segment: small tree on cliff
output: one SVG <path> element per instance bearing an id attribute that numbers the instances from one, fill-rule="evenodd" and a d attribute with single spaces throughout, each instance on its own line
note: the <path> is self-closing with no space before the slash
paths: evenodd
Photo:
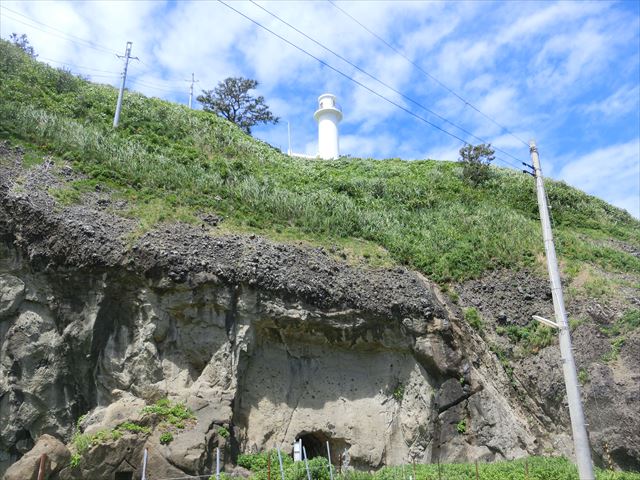
<path id="1" fill-rule="evenodd" d="M 15 45 L 21 49 L 31 57 L 35 59 L 38 55 L 35 52 L 28 39 L 26 34 L 19 35 L 16 33 L 12 33 L 10 36 L 10 41 Z"/>
<path id="2" fill-rule="evenodd" d="M 484 183 L 490 178 L 491 172 L 489 167 L 491 163 L 495 158 L 495 151 L 491 148 L 491 144 L 481 144 L 476 146 L 466 145 L 459 150 L 460 157 L 459 160 L 463 165 L 463 178 L 474 186 L 478 186 Z"/>
<path id="3" fill-rule="evenodd" d="M 196 99 L 204 105 L 204 110 L 215 113 L 238 125 L 247 134 L 251 134 L 251 127 L 259 123 L 276 123 L 280 120 L 271 113 L 262 96 L 254 97 L 247 93 L 258 86 L 258 81 L 239 77 L 229 77 L 223 81 L 213 90 L 205 90 Z"/>

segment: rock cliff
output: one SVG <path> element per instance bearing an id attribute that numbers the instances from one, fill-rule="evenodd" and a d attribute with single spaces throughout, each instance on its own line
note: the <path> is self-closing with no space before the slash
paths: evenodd
<path id="1" fill-rule="evenodd" d="M 47 163 L 31 171 L 22 168 L 20 152 L 3 147 L 0 177 L 0 474 L 31 450 L 41 438 L 70 442 L 76 429 L 93 433 L 135 420 L 146 429 L 95 442 L 74 469 L 64 461 L 51 468 L 51 478 L 113 478 L 114 472 L 136 472 L 148 447 L 151 467 L 158 477 L 211 473 L 215 447 L 220 447 L 228 464 L 238 452 L 280 447 L 288 452 L 296 439 L 303 438 L 311 454 L 320 453 L 328 440 L 336 461 L 363 469 L 411 461 L 422 462 L 510 458 L 550 451 L 572 453 L 556 347 L 552 346 L 507 370 L 492 348 L 491 335 L 482 335 L 465 322 L 459 306 L 421 275 L 403 268 L 378 269 L 349 265 L 322 248 L 273 242 L 259 236 L 222 234 L 209 225 L 166 225 L 138 236 L 136 222 L 121 215 L 122 205 L 103 189 L 85 195 L 81 204 L 63 207 L 48 193 L 76 175 L 69 167 Z M 595 373 L 586 394 L 588 414 L 595 402 L 616 402 L 621 407 L 592 423 L 599 460 L 637 469 L 640 456 L 637 412 L 638 332 L 626 344 L 617 371 L 605 366 Z M 459 285 L 461 305 L 476 305 L 487 317 L 505 315 L 520 319 L 531 312 L 549 314 L 548 287 L 536 278 L 528 286 L 528 299 L 521 306 L 506 292 L 484 291 L 481 282 Z M 173 441 L 163 446 L 157 420 L 141 415 L 143 407 L 165 397 L 187 405 L 196 417 L 174 433 Z M 591 355 L 586 347 L 578 355 Z"/>

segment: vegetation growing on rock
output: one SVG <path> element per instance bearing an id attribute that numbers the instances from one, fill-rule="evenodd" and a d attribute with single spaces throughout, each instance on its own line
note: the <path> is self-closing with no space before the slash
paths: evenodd
<path id="1" fill-rule="evenodd" d="M 195 223 L 200 212 L 212 212 L 225 218 L 226 230 L 253 231 L 281 239 L 305 239 L 325 245 L 338 245 L 371 262 L 395 262 L 410 265 L 439 282 L 475 277 L 488 269 L 534 265 L 542 251 L 533 178 L 511 170 L 493 168 L 491 178 L 477 187 L 465 182 L 459 164 L 451 162 L 347 159 L 323 162 L 291 158 L 247 136 L 230 123 L 209 114 L 131 92 L 125 95 L 121 129 L 110 128 L 117 91 L 112 87 L 94 84 L 38 62 L 4 40 L 0 45 L 0 136 L 61 157 L 89 176 L 71 185 L 71 194 L 57 192 L 58 197 L 69 203 L 98 184 L 108 185 L 130 203 L 129 215 L 139 220 L 141 231 L 168 219 Z M 589 262 L 608 272 L 640 272 L 640 259 L 600 240 L 612 238 L 640 248 L 640 224 L 627 213 L 556 181 L 547 185 L 561 257 L 579 265 Z"/>
<path id="2" fill-rule="evenodd" d="M 526 459 L 488 463 L 478 462 L 478 471 L 481 479 L 492 480 L 560 480 L 578 480 L 577 468 L 563 457 L 531 457 Z M 334 465 L 334 478 L 338 480 L 395 480 L 415 475 L 415 478 L 438 479 L 438 465 L 411 464 L 402 466 L 385 467 L 373 473 L 352 470 L 348 470 L 338 473 Z M 280 478 L 277 452 L 272 451 L 255 454 L 239 455 L 237 464 L 251 471 L 251 479 L 266 480 L 268 468 L 268 458 L 271 457 L 271 478 Z M 440 469 L 441 477 L 450 480 L 475 480 L 475 465 L 470 463 L 460 464 L 441 464 Z M 306 480 L 307 476 L 304 462 L 294 463 L 288 455 L 282 455 L 285 480 Z M 309 465 L 313 480 L 330 480 L 327 458 L 318 457 L 310 460 Z M 596 469 L 596 480 L 640 480 L 640 473 L 614 472 Z M 462 421 L 459 433 L 465 433 L 466 427 Z M 209 480 L 216 479 L 214 474 Z"/>

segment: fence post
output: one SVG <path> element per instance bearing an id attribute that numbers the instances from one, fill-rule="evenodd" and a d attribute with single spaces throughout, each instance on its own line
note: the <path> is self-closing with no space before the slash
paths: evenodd
<path id="1" fill-rule="evenodd" d="M 329 466 L 330 480 L 333 480 L 333 473 L 332 468 L 331 455 L 329 441 L 326 442 L 327 451 Z"/>
<path id="2" fill-rule="evenodd" d="M 304 459 L 307 476 L 308 480 L 311 480 L 311 477 L 309 467 L 308 460 L 306 452 L 306 448 L 303 446 L 302 448 Z"/>
<path id="3" fill-rule="evenodd" d="M 218 448 L 216 448 L 216 480 L 220 480 L 220 449 Z"/>
<path id="4" fill-rule="evenodd" d="M 281 474 L 281 479 L 284 480 L 285 480 L 285 476 L 283 466 L 281 454 L 279 447 L 278 446 L 277 451 L 278 457 L 280 470 Z"/>
<path id="5" fill-rule="evenodd" d="M 45 467 L 47 456 L 47 455 L 43 453 L 40 457 L 38 475 L 38 480 L 44 480 L 45 471 Z"/>
<path id="6" fill-rule="evenodd" d="M 526 480 L 529 480 L 529 472 L 528 459 L 525 459 L 525 476 Z"/>
<path id="7" fill-rule="evenodd" d="M 415 459 L 416 458 L 412 458 L 413 476 L 413 480 L 417 480 L 416 472 Z"/>
<path id="8" fill-rule="evenodd" d="M 479 461 L 475 460 L 475 472 L 476 480 L 479 480 L 479 473 L 478 466 L 478 462 Z"/>
<path id="9" fill-rule="evenodd" d="M 268 480 L 271 480 L 271 452 L 269 449 L 268 454 L 268 463 L 267 468 L 268 466 L 268 470 L 267 474 Z"/>
<path id="10" fill-rule="evenodd" d="M 144 480 L 146 480 L 146 470 L 148 458 L 148 451 L 146 448 L 144 451 L 143 458 L 143 462 L 142 475 L 141 479 Z"/>
<path id="11" fill-rule="evenodd" d="M 439 454 L 437 458 L 438 475 L 438 479 L 441 480 L 442 480 L 441 471 L 441 467 L 440 463 Z"/>

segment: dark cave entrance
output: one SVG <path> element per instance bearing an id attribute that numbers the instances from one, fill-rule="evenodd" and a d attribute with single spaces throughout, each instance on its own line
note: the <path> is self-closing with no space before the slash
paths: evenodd
<path id="1" fill-rule="evenodd" d="M 296 436 L 296 441 L 302 440 L 302 444 L 306 452 L 308 459 L 319 457 L 327 458 L 327 441 L 331 452 L 331 463 L 335 466 L 342 466 L 346 453 L 350 446 L 341 438 L 332 438 L 327 433 L 320 431 L 313 431 L 315 432 L 301 433 Z"/>
<path id="2" fill-rule="evenodd" d="M 133 472 L 116 472 L 114 478 L 114 480 L 133 480 Z"/>
<path id="3" fill-rule="evenodd" d="M 302 434 L 296 437 L 296 440 L 302 440 L 302 444 L 306 452 L 307 458 L 309 459 L 317 457 L 326 457 L 326 443 L 330 438 L 322 432 L 313 432 Z"/>

